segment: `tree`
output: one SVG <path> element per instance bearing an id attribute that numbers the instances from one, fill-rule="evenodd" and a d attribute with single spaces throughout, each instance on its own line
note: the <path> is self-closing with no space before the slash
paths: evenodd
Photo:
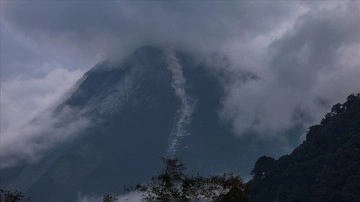
<path id="1" fill-rule="evenodd" d="M 165 166 L 163 172 L 159 175 L 152 178 L 148 183 L 136 185 L 136 190 L 143 193 L 145 199 L 153 201 L 164 201 L 179 200 L 183 201 L 198 200 L 202 199 L 216 201 L 234 201 L 243 202 L 248 201 L 249 188 L 240 177 L 232 174 L 225 174 L 221 176 L 216 176 L 204 177 L 197 175 L 186 175 L 184 172 L 185 168 L 182 162 L 177 158 L 163 158 L 162 160 Z"/>
<path id="2" fill-rule="evenodd" d="M 114 202 L 119 199 L 115 196 L 108 194 L 103 197 L 103 202 Z"/>
<path id="3" fill-rule="evenodd" d="M 22 192 L 18 191 L 12 191 L 1 189 L 0 190 L 0 202 L 19 202 L 25 200 L 29 200 L 27 197 L 26 199 Z"/>

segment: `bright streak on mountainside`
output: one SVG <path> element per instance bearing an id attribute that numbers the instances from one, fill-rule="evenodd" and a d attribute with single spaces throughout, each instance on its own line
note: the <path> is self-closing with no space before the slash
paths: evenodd
<path id="1" fill-rule="evenodd" d="M 185 88 L 186 84 L 186 80 L 183 74 L 183 69 L 180 63 L 178 58 L 176 57 L 176 53 L 173 49 L 169 48 L 165 50 L 167 66 L 172 75 L 172 81 L 171 85 L 175 92 L 175 95 L 181 100 L 181 104 L 180 108 L 177 113 L 176 123 L 171 133 L 169 138 L 168 153 L 169 156 L 173 156 L 176 154 L 177 148 L 179 144 L 180 139 L 186 135 L 189 135 L 185 128 L 191 121 L 191 117 L 195 107 L 195 103 L 191 101 L 190 97 L 187 94 Z"/>

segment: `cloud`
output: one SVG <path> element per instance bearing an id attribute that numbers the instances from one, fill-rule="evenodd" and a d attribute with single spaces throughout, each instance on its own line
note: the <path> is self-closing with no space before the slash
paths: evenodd
<path id="1" fill-rule="evenodd" d="M 118 1 L 95 2 L 69 1 L 62 2 L 52 1 L 43 2 L 35 1 L 28 2 L 8 2 L 4 3 L 3 19 L 12 29 L 41 44 L 52 42 L 58 50 L 65 41 L 74 49 L 79 49 L 90 55 L 114 56 L 119 57 L 124 54 L 128 54 L 133 49 L 146 43 L 155 44 L 166 44 L 194 51 L 202 52 L 207 49 L 212 50 L 218 50 L 222 44 L 229 44 L 244 38 L 248 38 L 274 30 L 303 10 L 302 5 L 284 2 L 282 3 L 262 1 L 252 2 L 248 1 L 236 2 L 209 2 L 205 4 L 201 2 L 172 2 L 158 1 L 154 2 L 136 1 Z"/>
<path id="2" fill-rule="evenodd" d="M 329 109 L 331 105 L 344 100 L 348 94 L 359 92 L 360 80 L 360 65 L 352 59 L 360 57 L 360 23 L 359 6 L 355 1 L 330 8 L 326 8 L 318 10 L 311 10 L 298 18 L 291 29 L 278 39 L 273 41 L 267 48 L 267 61 L 263 67 L 261 79 L 245 83 L 238 80 L 230 84 L 228 93 L 223 101 L 224 107 L 221 112 L 221 116 L 233 123 L 235 133 L 242 135 L 253 131 L 260 136 L 278 135 L 292 127 L 300 125 L 306 127 L 311 124 L 318 123 Z"/>
<path id="3" fill-rule="evenodd" d="M 37 131 L 33 129 L 23 129 L 32 126 L 27 123 L 42 111 L 54 104 L 65 90 L 70 88 L 86 69 L 90 68 L 97 62 L 109 57 L 120 61 L 136 48 L 145 44 L 169 45 L 193 54 L 198 61 L 213 57 L 209 53 L 215 52 L 225 55 L 225 62 L 210 60 L 210 66 L 214 66 L 225 90 L 219 115 L 232 124 L 234 133 L 240 136 L 252 132 L 259 137 L 270 136 L 281 136 L 286 130 L 295 126 L 307 126 L 317 122 L 334 103 L 343 100 L 350 93 L 359 91 L 360 18 L 359 3 L 355 1 L 314 2 L 304 1 L 247 1 L 231 2 L 171 1 L 117 1 L 88 2 L 80 1 L 1 1 L 0 36 L 2 82 L 1 93 L 2 139 L 10 131 L 16 135 L 10 138 L 17 148 L 31 139 L 35 141 L 38 137 L 32 132 L 25 136 L 30 137 L 20 140 L 20 130 L 29 131 Z M 49 61 L 53 64 L 60 64 L 42 70 L 41 65 Z M 55 121 L 47 123 L 48 127 L 55 125 Z M 38 154 L 38 150 L 31 150 Z M 23 126 L 18 128 L 20 122 Z"/>
<path id="4" fill-rule="evenodd" d="M 2 1 L 0 22 L 1 30 L 0 38 L 2 83 L 1 88 L 1 148 L 2 160 L 7 165 L 17 162 L 26 161 L 33 161 L 40 157 L 42 152 L 59 142 L 66 140 L 73 132 L 86 125 L 87 121 L 80 118 L 67 128 L 74 128 L 66 133 L 60 128 L 54 128 L 61 122 L 69 116 L 77 112 L 74 108 L 54 117 L 50 110 L 58 104 L 62 94 L 73 85 L 85 70 L 89 69 L 97 62 L 109 57 L 120 61 L 135 48 L 145 44 L 171 45 L 198 55 L 204 55 L 208 52 L 215 50 L 224 51 L 228 53 L 237 52 L 245 41 L 252 41 L 254 37 L 263 38 L 264 33 L 273 32 L 276 28 L 285 26 L 287 19 L 292 18 L 302 12 L 302 6 L 288 3 L 250 2 L 210 2 L 205 4 L 200 2 L 166 2 L 158 1 L 154 2 L 124 1 L 87 2 L 79 1 Z M 247 47 L 252 47 L 254 43 L 248 43 Z M 229 48 L 231 43 L 238 46 Z M 75 123 L 79 124 L 79 128 L 75 127 Z M 48 133 L 55 133 L 51 137 Z M 259 51 L 254 47 L 254 52 Z"/>
<path id="5" fill-rule="evenodd" d="M 0 111 L 0 122 L 1 128 L 0 133 L 1 137 L 0 146 L 0 168 L 11 166 L 17 163 L 24 162 L 31 162 L 35 161 L 42 156 L 43 152 L 57 143 L 61 142 L 70 138 L 72 134 L 84 128 L 89 124 L 89 120 L 82 118 L 81 113 L 75 109 L 65 108 L 57 113 L 54 113 L 54 108 L 62 101 L 64 96 L 74 87 L 76 81 L 82 76 L 83 72 L 79 70 L 70 71 L 63 68 L 58 64 L 43 64 L 42 68 L 45 73 L 45 77 L 35 78 L 29 78 L 21 76 L 8 79 L 3 79 L 1 82 Z"/>

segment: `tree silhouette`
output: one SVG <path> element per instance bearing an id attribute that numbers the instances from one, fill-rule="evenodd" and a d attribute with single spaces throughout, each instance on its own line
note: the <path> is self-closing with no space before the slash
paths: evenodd
<path id="1" fill-rule="evenodd" d="M 219 176 L 204 177 L 197 175 L 186 175 L 184 172 L 185 168 L 182 162 L 177 158 L 163 158 L 162 160 L 165 166 L 162 173 L 154 177 L 148 183 L 136 185 L 136 190 L 143 193 L 145 199 L 153 201 L 166 201 L 179 200 L 183 201 L 198 200 L 227 201 L 231 201 L 244 202 L 248 201 L 249 188 L 240 177 L 232 174 L 226 174 Z"/>
<path id="2" fill-rule="evenodd" d="M 1 189 L 0 190 L 0 202 L 18 202 L 26 200 L 30 200 L 27 198 L 26 199 L 22 192 L 18 191 L 12 191 Z"/>
<path id="3" fill-rule="evenodd" d="M 103 202 L 114 202 L 119 199 L 115 196 L 108 194 L 103 197 Z"/>

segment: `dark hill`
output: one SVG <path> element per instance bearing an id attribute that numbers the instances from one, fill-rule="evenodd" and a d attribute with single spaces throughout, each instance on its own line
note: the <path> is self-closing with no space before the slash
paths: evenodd
<path id="1" fill-rule="evenodd" d="M 310 127 L 305 141 L 289 155 L 283 156 L 276 160 L 270 157 L 264 156 L 258 159 L 252 172 L 254 177 L 251 182 L 253 191 L 253 201 L 258 202 L 271 201 L 290 202 L 309 202 L 313 201 L 332 202 L 356 202 L 360 201 L 360 94 L 349 96 L 344 104 L 336 104 L 321 122 L 320 124 Z"/>

